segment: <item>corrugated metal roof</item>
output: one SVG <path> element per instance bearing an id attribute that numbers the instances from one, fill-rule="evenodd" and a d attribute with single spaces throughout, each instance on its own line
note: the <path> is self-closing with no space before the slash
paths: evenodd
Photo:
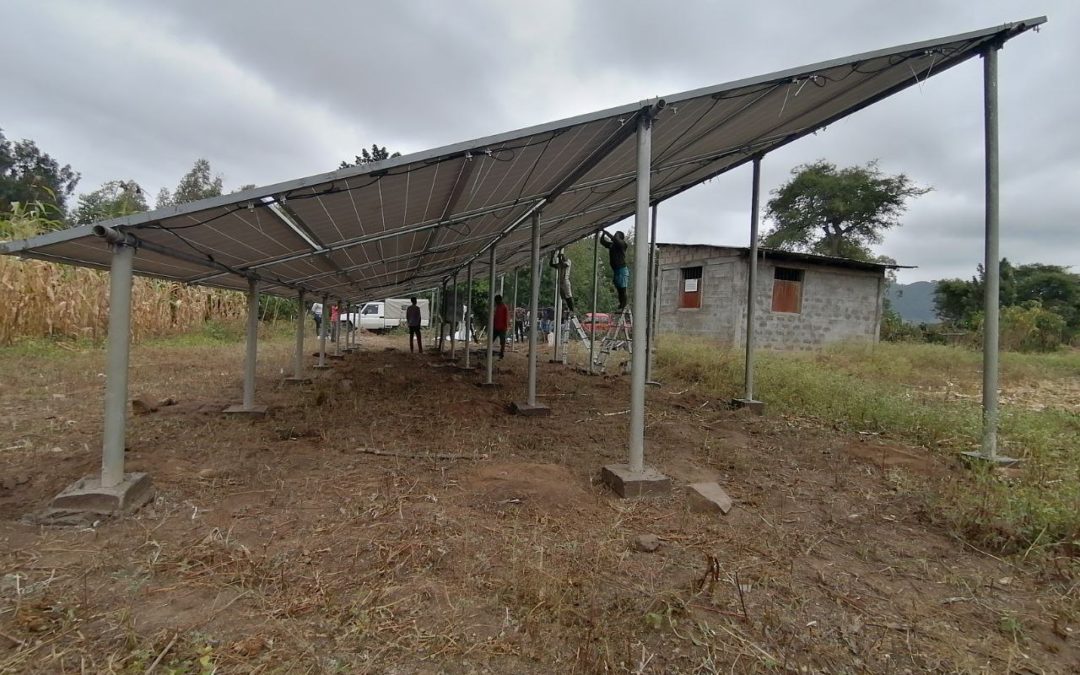
<path id="1" fill-rule="evenodd" d="M 515 227 L 541 206 L 542 246 L 546 249 L 567 244 L 634 213 L 637 115 L 657 102 L 650 100 L 463 143 L 99 223 L 118 230 L 140 242 L 135 262 L 136 273 L 228 288 L 246 288 L 247 277 L 260 278 L 264 292 L 291 297 L 300 289 L 356 301 L 396 296 L 433 286 L 473 260 L 486 268 L 488 248 L 498 240 L 498 266 L 509 269 L 528 262 L 529 227 Z M 942 72 L 1046 21 L 1042 17 L 959 35 L 862 54 L 668 96 L 653 124 L 651 202 L 659 202 Z M 109 248 L 90 226 L 84 226 L 0 245 L 0 252 L 101 268 L 109 266 Z"/>
<path id="2" fill-rule="evenodd" d="M 915 266 L 910 266 L 891 263 L 880 263 L 833 256 L 787 251 L 779 249 L 759 247 L 758 252 L 759 258 L 840 267 L 873 271 L 882 271 L 888 269 L 915 269 Z M 718 251 L 734 252 L 743 257 L 748 257 L 750 253 L 749 247 L 727 246 L 719 245 L 671 243 L 657 242 L 658 249 L 671 248 L 693 248 L 710 249 Z"/>

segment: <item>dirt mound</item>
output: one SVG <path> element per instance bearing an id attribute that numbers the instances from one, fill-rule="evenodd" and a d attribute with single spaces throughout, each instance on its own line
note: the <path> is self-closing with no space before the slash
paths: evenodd
<path id="1" fill-rule="evenodd" d="M 846 445 L 842 448 L 842 453 L 867 461 L 885 472 L 894 469 L 902 469 L 919 475 L 931 477 L 941 474 L 945 469 L 930 456 L 917 454 L 913 451 L 887 445 L 854 442 Z"/>
<path id="2" fill-rule="evenodd" d="M 526 504 L 545 510 L 567 509 L 591 500 L 582 480 L 572 474 L 567 467 L 559 465 L 522 462 L 518 463 L 502 463 L 481 467 L 463 481 L 462 486 L 469 495 L 469 503 L 492 506 Z"/>

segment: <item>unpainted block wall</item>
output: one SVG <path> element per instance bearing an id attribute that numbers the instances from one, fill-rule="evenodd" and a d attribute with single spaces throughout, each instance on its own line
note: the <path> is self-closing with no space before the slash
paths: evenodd
<path id="1" fill-rule="evenodd" d="M 702 256 L 708 249 L 686 247 L 675 251 L 662 250 L 659 293 L 660 298 L 659 333 L 678 333 L 711 337 L 726 341 L 734 340 L 735 323 L 734 318 L 745 303 L 735 295 L 737 269 L 742 265 L 737 253 L 708 257 Z M 697 309 L 679 309 L 679 302 L 681 290 L 682 268 L 702 266 L 701 293 L 701 307 Z"/>
<path id="2" fill-rule="evenodd" d="M 829 343 L 847 340 L 877 341 L 884 277 L 881 271 L 850 270 L 845 268 L 801 262 L 774 261 L 766 259 L 759 261 L 755 316 L 755 341 L 760 347 L 783 349 L 814 349 Z M 697 246 L 665 246 L 660 249 L 661 267 L 659 332 L 705 336 L 741 346 L 745 343 L 746 291 L 749 260 L 733 248 Z M 772 312 L 772 288 L 776 266 L 804 270 L 801 313 Z M 702 266 L 702 301 L 700 309 L 679 309 L 682 268 Z"/>

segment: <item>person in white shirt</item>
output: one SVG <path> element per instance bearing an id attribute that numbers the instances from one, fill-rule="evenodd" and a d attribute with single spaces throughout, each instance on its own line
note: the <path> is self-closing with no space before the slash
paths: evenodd
<path id="1" fill-rule="evenodd" d="M 312 314 L 315 326 L 315 331 L 317 337 L 320 333 L 321 325 L 322 321 L 323 307 L 321 303 L 315 302 L 311 307 L 311 314 Z"/>

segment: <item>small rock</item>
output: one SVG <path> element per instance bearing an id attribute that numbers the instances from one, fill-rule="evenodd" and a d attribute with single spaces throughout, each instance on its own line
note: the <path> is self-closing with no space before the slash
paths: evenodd
<path id="1" fill-rule="evenodd" d="M 158 411 L 158 408 L 144 398 L 136 398 L 131 401 L 132 408 L 134 415 L 143 415 Z"/>
<path id="2" fill-rule="evenodd" d="M 177 399 L 172 397 L 168 397 L 158 402 L 158 407 L 164 407 L 176 405 L 178 403 Z"/>
<path id="3" fill-rule="evenodd" d="M 636 550 L 642 552 L 655 552 L 660 546 L 660 540 L 656 535 L 650 534 L 637 535 L 633 541 L 633 545 Z"/>
<path id="4" fill-rule="evenodd" d="M 212 479 L 220 477 L 224 474 L 220 469 L 207 468 L 203 468 L 198 473 L 198 477 L 204 479 Z"/>
<path id="5" fill-rule="evenodd" d="M 695 511 L 719 511 L 723 514 L 727 514 L 732 509 L 732 500 L 722 488 L 715 482 L 690 483 L 689 488 L 690 508 Z"/>

